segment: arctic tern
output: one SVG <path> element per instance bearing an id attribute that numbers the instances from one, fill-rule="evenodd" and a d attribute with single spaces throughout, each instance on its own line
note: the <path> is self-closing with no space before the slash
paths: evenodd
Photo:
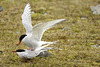
<path id="1" fill-rule="evenodd" d="M 11 51 L 14 52 L 16 52 L 20 58 L 25 60 L 26 62 L 28 59 L 32 59 L 31 62 L 33 61 L 33 57 L 41 56 L 46 57 L 47 57 L 52 54 L 48 52 L 48 50 L 53 49 L 55 48 L 51 47 L 46 47 L 48 48 L 44 48 L 37 51 L 38 50 L 33 51 L 26 49 L 19 49 L 15 51 Z"/>
<path id="2" fill-rule="evenodd" d="M 18 45 L 22 42 L 23 42 L 28 46 L 30 50 L 34 51 L 35 50 L 39 50 L 47 46 L 49 45 L 47 44 L 53 44 L 56 42 L 51 42 L 41 41 L 42 36 L 45 31 L 50 28 L 55 26 L 57 24 L 61 22 L 67 20 L 65 19 L 60 19 L 48 22 L 44 23 L 40 23 L 33 26 L 32 27 L 31 20 L 31 13 L 30 4 L 28 3 L 25 7 L 24 11 L 22 15 L 22 23 L 24 26 L 26 30 L 26 34 L 20 36 Z M 43 46 L 41 45 L 46 44 Z"/>

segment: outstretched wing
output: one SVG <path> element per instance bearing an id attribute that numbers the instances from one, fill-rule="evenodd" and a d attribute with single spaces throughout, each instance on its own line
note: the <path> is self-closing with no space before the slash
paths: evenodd
<path id="1" fill-rule="evenodd" d="M 32 37 L 39 41 L 41 41 L 42 36 L 45 31 L 50 28 L 63 21 L 67 19 L 59 19 L 57 20 L 56 20 L 44 23 L 40 23 L 36 25 L 32 28 Z"/>
<path id="2" fill-rule="evenodd" d="M 24 26 L 26 30 L 26 33 L 27 35 L 31 33 L 32 31 L 31 16 L 31 11 L 29 2 L 25 7 L 24 11 L 22 15 L 22 23 Z"/>

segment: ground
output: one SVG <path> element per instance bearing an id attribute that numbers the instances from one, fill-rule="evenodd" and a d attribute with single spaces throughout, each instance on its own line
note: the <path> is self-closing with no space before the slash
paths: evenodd
<path id="1" fill-rule="evenodd" d="M 90 6 L 95 6 L 99 4 L 100 4 L 100 1 L 98 0 L 0 0 L 0 4 L 3 8 L 3 11 L 0 12 L 0 51 L 4 51 L 2 52 L 4 53 L 0 54 L 0 67 L 96 67 L 100 66 L 100 49 L 98 48 L 91 47 L 91 45 L 98 44 L 100 44 L 100 15 L 93 15 L 90 9 Z M 19 46 L 16 45 L 18 44 L 20 35 L 25 34 L 26 31 L 25 30 L 23 25 L 22 24 L 21 16 L 23 12 L 25 5 L 29 2 L 31 6 L 32 12 L 34 11 L 36 13 L 31 15 L 32 17 L 32 25 L 34 25 L 38 23 L 52 21 L 50 20 L 63 19 L 67 19 L 67 20 L 46 31 L 43 36 L 42 40 L 52 42 L 50 41 L 54 41 L 59 40 L 59 43 L 54 45 L 55 44 L 50 45 L 50 47 L 54 47 L 57 48 L 49 51 L 53 54 L 55 54 L 50 57 L 35 57 L 32 63 L 28 62 L 27 63 L 18 57 L 16 53 L 10 52 L 18 49 L 27 49 L 28 47 L 23 43 Z M 63 28 L 69 28 L 63 31 L 62 30 Z"/>

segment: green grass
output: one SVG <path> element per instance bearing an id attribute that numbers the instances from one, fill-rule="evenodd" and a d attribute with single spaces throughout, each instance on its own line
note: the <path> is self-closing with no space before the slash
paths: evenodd
<path id="1" fill-rule="evenodd" d="M 3 51 L 3 54 L 0 54 L 0 67 L 96 67 L 100 66 L 100 49 L 95 48 L 91 47 L 91 45 L 98 44 L 100 44 L 100 15 L 93 15 L 91 11 L 90 10 L 90 6 L 94 6 L 100 4 L 100 1 L 98 0 L 11 0 L 13 1 L 7 0 L 0 0 L 0 4 L 3 8 L 3 10 L 4 11 L 0 12 L 0 51 Z M 67 20 L 64 22 L 50 29 L 44 33 L 43 38 L 42 40 L 49 41 L 54 41 L 59 40 L 60 45 L 49 45 L 56 48 L 55 50 L 51 50 L 50 53 L 51 51 L 54 55 L 50 57 L 44 58 L 46 57 L 39 58 L 41 57 L 34 58 L 33 63 L 27 62 L 28 63 L 23 62 L 23 60 L 18 57 L 16 53 L 12 53 L 11 51 L 21 48 L 22 49 L 27 49 L 28 47 L 22 43 L 18 48 L 17 46 L 19 39 L 20 35 L 25 34 L 25 30 L 23 25 L 22 24 L 21 16 L 23 12 L 25 5 L 29 2 L 30 2 L 31 8 L 36 14 L 32 15 L 32 24 L 34 25 L 38 23 L 45 22 L 58 19 L 66 18 Z M 61 30 L 66 27 L 69 27 L 69 29 L 64 31 Z M 81 19 L 81 17 L 87 17 L 87 19 Z M 47 13 L 47 15 L 44 15 L 44 13 Z"/>

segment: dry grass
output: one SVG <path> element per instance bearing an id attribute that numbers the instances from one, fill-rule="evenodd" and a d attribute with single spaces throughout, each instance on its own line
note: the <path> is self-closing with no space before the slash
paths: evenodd
<path id="1" fill-rule="evenodd" d="M 100 49 L 97 49 L 90 46 L 91 45 L 96 44 L 100 44 L 100 15 L 93 15 L 89 8 L 90 6 L 94 6 L 98 4 L 100 4 L 100 1 L 98 0 L 33 0 L 0 0 L 0 4 L 3 8 L 3 10 L 4 11 L 0 12 L 0 50 L 3 51 L 3 54 L 0 54 L 0 67 L 98 67 L 100 64 Z M 56 50 L 51 50 L 50 53 L 51 51 L 54 55 L 50 57 L 46 58 L 44 57 L 40 58 L 40 57 L 34 59 L 33 63 L 28 62 L 28 63 L 23 62 L 17 55 L 17 54 L 10 52 L 13 50 L 15 50 L 21 48 L 25 49 L 28 47 L 22 43 L 18 48 L 17 46 L 18 40 L 20 36 L 20 35 L 25 34 L 25 30 L 22 24 L 21 17 L 23 11 L 25 6 L 29 1 L 31 6 L 32 11 L 35 11 L 36 14 L 32 15 L 32 24 L 34 25 L 41 22 L 46 22 L 52 20 L 65 18 L 68 20 L 60 24 L 53 28 L 52 28 L 45 32 L 44 37 L 43 35 L 43 40 L 48 41 L 52 41 L 59 40 L 60 45 L 50 45 L 56 48 Z M 68 30 L 62 31 L 63 27 L 64 29 L 65 27 L 69 27 L 69 29 Z M 87 19 L 81 19 L 81 17 L 87 17 Z M 44 15 L 44 13 L 47 13 L 47 15 Z"/>

